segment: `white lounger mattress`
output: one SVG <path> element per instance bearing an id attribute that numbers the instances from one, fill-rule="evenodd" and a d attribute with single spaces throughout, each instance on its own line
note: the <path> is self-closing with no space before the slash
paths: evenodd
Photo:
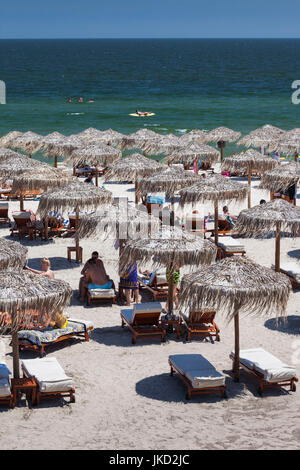
<path id="1" fill-rule="evenodd" d="M 41 358 L 35 359 L 23 360 L 22 363 L 25 373 L 29 376 L 34 376 L 36 381 L 38 384 L 41 392 L 60 392 L 69 391 L 72 387 L 72 378 L 68 377 L 59 363 L 56 358 L 53 357 L 49 358 Z"/>
<path id="2" fill-rule="evenodd" d="M 273 382 L 289 380 L 296 376 L 296 372 L 295 367 L 289 366 L 284 363 L 279 359 L 263 349 L 264 348 L 258 348 L 254 349 L 240 350 L 240 362 L 250 369 L 261 373 L 266 381 Z M 234 353 L 232 350 L 232 355 L 234 358 Z"/>
<path id="3" fill-rule="evenodd" d="M 191 382 L 193 388 L 212 388 L 226 385 L 225 384 L 225 377 L 215 369 L 213 365 L 200 354 L 183 354 L 181 355 L 172 355 L 168 357 L 170 361 L 180 372 L 183 375 Z"/>
<path id="4" fill-rule="evenodd" d="M 241 244 L 235 239 L 230 236 L 221 236 L 223 237 L 219 237 L 218 243 L 220 247 L 229 252 L 232 251 L 244 251 L 245 249 L 244 245 Z"/>
<path id="5" fill-rule="evenodd" d="M 97 298 L 114 298 L 116 294 L 115 293 L 114 289 L 108 289 L 94 288 L 92 289 L 88 289 L 89 292 L 92 298 L 94 297 Z"/>
<path id="6" fill-rule="evenodd" d="M 0 339 L 0 397 L 6 397 L 11 395 L 11 391 L 9 381 L 9 375 L 11 375 L 11 373 L 6 364 L 5 357 L 5 346 L 4 342 Z"/>

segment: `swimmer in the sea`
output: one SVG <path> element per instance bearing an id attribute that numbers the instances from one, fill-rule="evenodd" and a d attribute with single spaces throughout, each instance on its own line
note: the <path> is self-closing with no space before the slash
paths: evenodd
<path id="1" fill-rule="evenodd" d="M 139 116 L 144 116 L 149 114 L 149 112 L 142 112 L 138 110 L 136 110 L 136 114 L 141 115 Z"/>
<path id="2" fill-rule="evenodd" d="M 83 102 L 83 98 L 81 97 L 79 97 L 78 100 L 78 102 Z"/>

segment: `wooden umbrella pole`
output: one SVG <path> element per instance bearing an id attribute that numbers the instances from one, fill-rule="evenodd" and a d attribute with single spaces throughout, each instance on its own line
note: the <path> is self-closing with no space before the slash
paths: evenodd
<path id="1" fill-rule="evenodd" d="M 135 182 L 135 204 L 138 204 L 139 199 L 137 194 L 138 186 L 138 180 L 136 177 Z"/>
<path id="2" fill-rule="evenodd" d="M 223 144 L 220 149 L 220 153 L 221 163 L 223 162 Z"/>
<path id="3" fill-rule="evenodd" d="M 24 199 L 22 189 L 20 192 L 20 211 L 24 211 Z"/>
<path id="4" fill-rule="evenodd" d="M 98 169 L 96 166 L 96 172 L 95 177 L 96 187 L 98 187 Z"/>
<path id="5" fill-rule="evenodd" d="M 13 329 L 12 336 L 12 342 L 13 362 L 13 372 L 14 378 L 20 378 L 19 357 L 19 350 L 18 335 L 18 331 L 15 331 L 16 323 L 16 312 L 12 312 L 12 325 Z"/>
<path id="6" fill-rule="evenodd" d="M 275 252 L 275 271 L 278 272 L 280 271 L 280 239 L 281 225 L 282 224 L 278 223 L 276 225 L 276 233 Z"/>
<path id="7" fill-rule="evenodd" d="M 79 224 L 79 208 L 77 205 L 76 210 L 75 228 L 75 233 L 77 232 Z M 79 240 L 77 236 L 76 237 L 76 243 L 75 241 L 76 249 L 76 262 L 79 262 Z"/>
<path id="8" fill-rule="evenodd" d="M 175 213 L 174 209 L 175 199 L 174 192 L 171 197 L 171 209 L 170 220 L 170 224 L 173 228 L 175 224 Z"/>
<path id="9" fill-rule="evenodd" d="M 239 382 L 239 375 L 240 377 L 239 368 L 240 351 L 239 338 L 239 311 L 236 311 L 234 317 L 235 338 L 235 349 L 234 368 L 234 380 L 235 382 Z"/>
<path id="10" fill-rule="evenodd" d="M 218 201 L 215 201 L 214 214 L 214 222 L 215 240 L 215 245 L 218 246 Z"/>
<path id="11" fill-rule="evenodd" d="M 249 188 L 248 193 L 248 208 L 251 208 L 251 176 L 252 172 L 251 168 L 249 168 L 248 173 L 248 184 Z"/>
<path id="12" fill-rule="evenodd" d="M 173 299 L 174 281 L 174 272 L 173 263 L 172 263 L 169 268 L 168 275 L 169 276 L 168 283 L 168 314 L 172 316 L 173 314 Z"/>
<path id="13" fill-rule="evenodd" d="M 57 155 L 55 155 L 54 158 L 54 167 L 57 168 Z"/>
<path id="14" fill-rule="evenodd" d="M 48 223 L 49 225 L 49 220 L 48 215 L 47 215 L 44 220 L 45 226 L 45 240 L 48 240 L 49 230 Z"/>
<path id="15" fill-rule="evenodd" d="M 294 156 L 295 162 L 297 162 L 298 157 L 298 153 L 296 150 Z"/>
<path id="16" fill-rule="evenodd" d="M 76 165 L 73 165 L 73 176 L 76 176 Z"/>

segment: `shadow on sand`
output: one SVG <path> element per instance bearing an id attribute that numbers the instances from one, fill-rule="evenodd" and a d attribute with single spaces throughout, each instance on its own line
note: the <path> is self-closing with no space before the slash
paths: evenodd
<path id="1" fill-rule="evenodd" d="M 289 334 L 296 335 L 300 335 L 300 316 L 296 315 L 292 315 L 285 318 L 281 317 L 277 319 L 275 318 L 268 319 L 264 324 L 265 327 L 269 329 L 274 331 L 278 331 Z"/>

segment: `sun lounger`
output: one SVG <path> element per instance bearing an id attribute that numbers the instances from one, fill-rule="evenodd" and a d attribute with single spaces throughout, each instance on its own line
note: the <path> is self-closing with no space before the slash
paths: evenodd
<path id="1" fill-rule="evenodd" d="M 9 376 L 11 373 L 6 364 L 5 355 L 5 348 L 3 342 L 0 342 L 0 404 L 4 404 L 8 405 L 11 409 L 13 406 L 13 396 L 11 390 L 9 378 Z"/>
<path id="2" fill-rule="evenodd" d="M 69 397 L 71 403 L 75 403 L 75 391 L 72 385 L 72 378 L 68 377 L 59 363 L 56 358 L 52 357 L 50 358 L 22 360 L 21 363 L 22 369 L 25 377 L 33 377 L 35 380 L 37 385 L 36 398 L 36 404 L 38 405 L 41 399 L 60 397 Z"/>
<path id="3" fill-rule="evenodd" d="M 3 202 L 5 203 L 0 203 L 0 223 L 5 223 L 10 224 L 10 218 L 8 216 L 8 211 L 9 207 L 8 203 Z"/>
<path id="4" fill-rule="evenodd" d="M 114 305 L 116 301 L 116 294 L 115 289 L 111 288 L 107 289 L 100 288 L 98 287 L 96 288 L 88 288 L 87 295 L 87 305 L 92 305 L 90 304 L 94 301 L 105 301 L 103 302 L 111 301 Z"/>
<path id="5" fill-rule="evenodd" d="M 180 315 L 181 320 L 186 327 L 187 331 L 187 340 L 190 341 L 192 336 L 209 337 L 215 337 L 216 341 L 220 341 L 220 330 L 214 320 L 216 312 L 208 310 L 208 311 L 192 311 L 181 312 Z"/>
<path id="6" fill-rule="evenodd" d="M 223 236 L 218 239 L 219 254 L 219 259 L 230 256 L 235 255 L 240 255 L 244 256 L 246 253 L 244 245 L 243 245 L 235 239 L 230 236 Z"/>
<path id="7" fill-rule="evenodd" d="M 261 348 L 254 349 L 240 350 L 240 367 L 251 374 L 259 383 L 259 394 L 262 395 L 264 389 L 268 388 L 277 387 L 290 386 L 290 390 L 295 391 L 296 387 L 295 382 L 298 381 L 295 368 L 287 365 L 270 353 Z M 235 353 L 231 352 L 230 357 L 234 363 Z"/>
<path id="8" fill-rule="evenodd" d="M 150 291 L 153 296 L 153 300 L 155 301 L 158 299 L 165 299 L 168 294 L 168 283 L 166 279 L 166 273 L 159 273 L 155 271 L 151 275 L 149 279 L 146 279 L 142 276 L 138 276 L 139 287 L 144 288 Z"/>
<path id="9" fill-rule="evenodd" d="M 154 337 L 159 336 L 164 343 L 165 337 L 165 329 L 161 325 L 159 320 L 160 318 L 162 307 L 159 302 L 151 302 L 149 303 L 135 304 L 133 309 L 127 309 L 121 310 L 121 324 L 122 328 L 127 325 L 133 335 L 132 342 L 134 345 L 139 337 Z"/>
<path id="10" fill-rule="evenodd" d="M 280 271 L 285 274 L 289 277 L 293 287 L 295 288 L 299 288 L 300 286 L 300 263 L 295 261 L 290 261 L 292 262 L 281 263 L 280 267 Z"/>
<path id="11" fill-rule="evenodd" d="M 169 364 L 171 369 L 170 373 L 172 377 L 175 371 L 179 377 L 187 387 L 187 394 L 186 398 L 190 399 L 192 395 L 212 393 L 221 393 L 222 397 L 226 398 L 226 392 L 225 377 L 220 372 L 219 373 L 211 363 L 200 354 L 180 354 L 169 356 Z"/>
<path id="12" fill-rule="evenodd" d="M 14 235 L 14 233 L 18 233 L 19 238 L 29 234 L 28 224 L 32 223 L 31 222 L 31 216 L 30 212 L 21 211 L 17 211 L 12 213 L 13 218 L 14 222 L 11 229 L 10 228 L 11 235 Z"/>
<path id="13" fill-rule="evenodd" d="M 30 350 L 39 352 L 42 358 L 45 354 L 45 349 L 46 347 L 71 338 L 72 337 L 83 337 L 85 341 L 89 341 L 89 334 L 93 329 L 93 323 L 86 320 L 68 318 L 68 323 L 66 328 L 47 328 L 40 330 L 22 330 L 18 332 L 19 346 L 20 349 Z"/>

